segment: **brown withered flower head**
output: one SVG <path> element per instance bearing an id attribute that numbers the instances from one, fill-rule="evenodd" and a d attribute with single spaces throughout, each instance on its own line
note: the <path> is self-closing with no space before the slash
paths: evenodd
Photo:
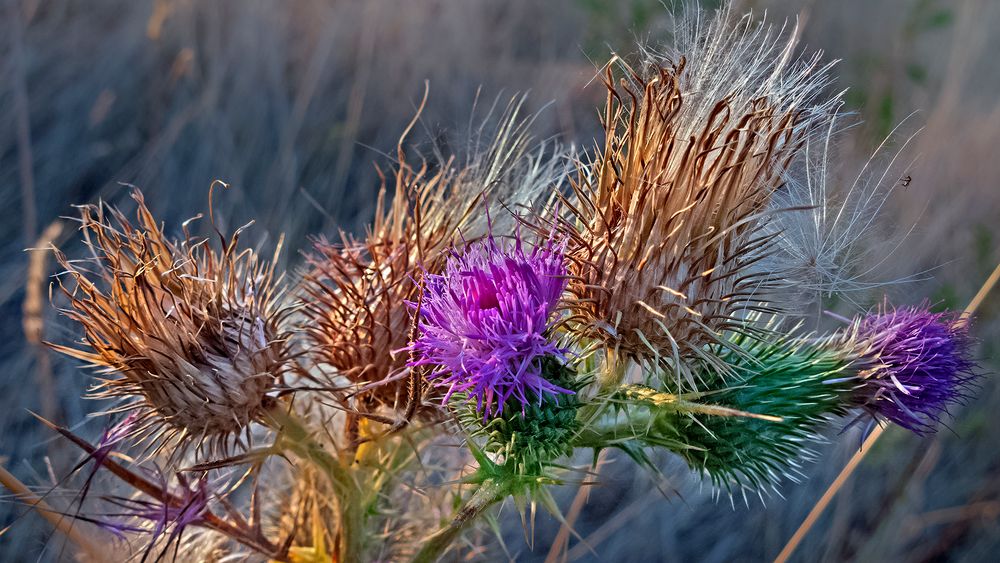
<path id="1" fill-rule="evenodd" d="M 62 312 L 83 327 L 83 348 L 52 344 L 53 348 L 98 368 L 99 378 L 91 393 L 92 397 L 121 399 L 114 412 L 139 410 L 141 417 L 136 423 L 137 438 L 152 454 L 164 449 L 175 455 L 193 451 L 197 456 L 227 454 L 234 446 L 242 450 L 250 445 L 251 423 L 262 419 L 273 392 L 289 362 L 287 335 L 282 328 L 274 267 L 259 259 L 252 250 L 238 248 L 239 230 L 228 240 L 219 232 L 222 250 L 214 250 L 209 239 L 189 236 L 185 222 L 184 239 L 176 242 L 167 237 L 148 209 L 139 190 L 131 194 L 139 207 L 135 225 L 122 212 L 105 205 L 80 206 L 82 237 L 93 254 L 89 260 L 70 260 L 58 250 L 56 256 L 65 271 L 59 279 L 70 306 Z"/>
<path id="2" fill-rule="evenodd" d="M 365 389 L 359 396 L 369 403 L 393 406 L 402 404 L 406 387 L 400 373 L 407 360 L 394 352 L 406 346 L 411 322 L 407 303 L 415 298 L 421 266 L 433 268 L 438 256 L 450 242 L 465 213 L 460 208 L 444 209 L 443 191 L 451 178 L 448 171 L 428 172 L 425 166 L 418 169 L 401 166 L 395 176 L 395 195 L 390 205 L 386 206 L 384 185 L 380 192 L 375 221 L 363 241 L 342 233 L 339 244 L 321 238 L 315 241 L 314 251 L 307 256 L 308 270 L 304 278 L 304 330 L 310 341 L 310 350 L 319 363 L 334 369 L 336 374 Z"/>
<path id="3" fill-rule="evenodd" d="M 639 69 L 614 59 L 604 74 L 608 94 L 602 122 L 606 138 L 593 160 L 581 163 L 573 183 L 573 196 L 563 203 L 558 228 L 569 242 L 568 256 L 571 266 L 568 324 L 581 338 L 669 376 L 679 388 L 698 388 L 690 361 L 706 361 L 724 372 L 729 368 L 711 353 L 709 345 L 725 344 L 725 331 L 739 330 L 746 312 L 771 308 L 769 289 L 774 280 L 753 265 L 766 255 L 775 235 L 764 232 L 770 195 L 780 186 L 783 172 L 827 110 L 808 103 L 824 83 L 823 72 L 811 60 L 794 67 L 788 62 L 788 49 L 746 28 L 742 37 L 713 39 L 695 49 L 705 60 L 688 64 L 682 55 L 672 59 L 649 53 Z M 741 65 L 747 54 L 756 59 Z"/>
<path id="4" fill-rule="evenodd" d="M 420 281 L 424 272 L 437 273 L 443 266 L 446 250 L 461 237 L 471 241 L 486 234 L 489 204 L 494 206 L 494 222 L 513 219 L 500 207 L 527 208 L 550 196 L 554 185 L 565 176 L 565 161 L 559 148 L 552 145 L 533 145 L 528 130 L 531 120 L 519 117 L 523 98 L 515 98 L 500 115 L 497 125 L 484 133 L 485 139 L 471 139 L 472 151 L 459 165 L 453 157 L 432 166 L 422 159 L 418 165 L 407 162 L 401 137 L 394 175 L 383 177 L 374 222 L 362 240 L 342 233 L 338 243 L 322 238 L 316 240 L 313 252 L 307 255 L 308 266 L 302 285 L 304 328 L 314 362 L 335 377 L 345 378 L 356 389 L 357 408 L 371 412 L 382 406 L 404 410 L 413 408 L 413 386 L 424 384 L 406 372 L 407 353 L 395 353 L 407 346 L 412 328 L 412 312 L 406 303 L 419 301 Z"/>

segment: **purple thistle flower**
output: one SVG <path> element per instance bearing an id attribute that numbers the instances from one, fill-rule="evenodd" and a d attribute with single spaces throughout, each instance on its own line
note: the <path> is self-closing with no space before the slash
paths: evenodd
<path id="1" fill-rule="evenodd" d="M 117 423 L 104 429 L 95 449 L 71 469 L 71 474 L 81 470 L 91 459 L 95 462 L 86 479 L 80 493 L 80 499 L 86 498 L 98 471 L 103 465 L 116 446 L 135 432 L 135 427 L 140 415 L 138 411 L 134 411 Z"/>
<path id="2" fill-rule="evenodd" d="M 875 416 L 890 420 L 918 434 L 930 431 L 950 405 L 965 399 L 967 387 L 975 377 L 975 364 L 969 359 L 970 341 L 966 320 L 953 313 L 932 313 L 923 306 L 885 310 L 865 316 L 857 321 L 857 335 L 866 348 L 865 356 L 875 364 L 864 374 L 864 383 L 855 391 L 863 407 Z"/>
<path id="3" fill-rule="evenodd" d="M 564 351 L 549 339 L 553 314 L 566 284 L 566 269 L 562 249 L 550 242 L 526 252 L 518 235 L 513 244 L 505 246 L 497 242 L 491 234 L 487 239 L 471 244 L 460 254 L 453 251 L 442 275 L 426 274 L 424 289 L 419 306 L 419 337 L 406 349 L 413 353 L 409 367 L 433 366 L 426 377 L 439 387 L 448 387 L 444 403 L 455 393 L 463 393 L 476 402 L 477 411 L 486 416 L 499 414 L 509 398 L 514 397 L 526 406 L 534 399 L 540 402 L 544 394 L 573 393 L 546 380 L 540 362 L 545 355 L 564 359 Z"/>
<path id="4" fill-rule="evenodd" d="M 209 503 L 213 495 L 209 488 L 207 479 L 202 476 L 192 481 L 180 473 L 176 474 L 179 487 L 170 487 L 165 476 L 159 471 L 155 471 L 153 475 L 164 491 L 168 491 L 171 496 L 169 501 L 158 499 L 148 500 L 141 498 L 117 497 L 105 497 L 106 501 L 118 506 L 120 510 L 106 515 L 102 518 L 88 519 L 101 527 L 122 538 L 128 533 L 149 535 L 147 554 L 154 548 L 161 537 L 167 532 L 167 545 L 179 541 L 183 533 L 189 526 L 202 524 L 209 509 Z"/>

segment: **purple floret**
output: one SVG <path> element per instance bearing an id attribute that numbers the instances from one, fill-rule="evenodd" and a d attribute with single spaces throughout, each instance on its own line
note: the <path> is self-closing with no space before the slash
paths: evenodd
<path id="1" fill-rule="evenodd" d="M 176 476 L 180 487 L 169 487 L 166 478 L 158 471 L 154 471 L 154 478 L 159 482 L 161 490 L 170 495 L 172 500 L 151 499 L 123 497 L 107 497 L 109 502 L 117 506 L 121 509 L 108 515 L 103 519 L 93 519 L 98 525 L 120 537 L 125 537 L 125 533 L 150 534 L 149 547 L 150 550 L 166 532 L 169 542 L 177 541 L 189 526 L 203 524 L 209 511 L 209 503 L 213 495 L 209 488 L 207 479 L 202 476 L 192 480 L 179 473 Z"/>
<path id="2" fill-rule="evenodd" d="M 921 306 L 888 310 L 866 316 L 858 322 L 858 335 L 867 345 L 870 357 L 875 363 L 858 391 L 863 406 L 875 415 L 891 421 L 919 434 L 931 431 L 951 404 L 962 401 L 967 395 L 967 389 L 975 377 L 975 364 L 969 358 L 971 344 L 965 319 L 951 313 L 934 313 Z"/>
<path id="3" fill-rule="evenodd" d="M 549 338 L 555 310 L 566 284 L 566 268 L 562 250 L 551 243 L 536 247 L 528 253 L 518 237 L 509 245 L 500 244 L 492 236 L 470 245 L 461 253 L 452 253 L 442 275 L 427 274 L 419 311 L 419 337 L 407 348 L 414 353 L 410 367 L 431 366 L 426 377 L 436 385 L 447 388 L 445 403 L 455 393 L 463 393 L 475 402 L 477 410 L 486 416 L 499 414 L 509 398 L 514 397 L 523 405 L 542 400 L 543 394 L 573 393 L 546 380 L 542 372 L 541 361 L 546 355 L 564 360 L 564 352 Z"/>

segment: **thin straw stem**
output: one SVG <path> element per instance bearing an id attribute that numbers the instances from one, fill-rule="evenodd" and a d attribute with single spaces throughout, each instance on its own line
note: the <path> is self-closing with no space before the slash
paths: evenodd
<path id="1" fill-rule="evenodd" d="M 775 559 L 775 563 L 783 563 L 787 561 L 800 543 L 848 479 L 888 426 L 877 426 L 865 440 L 860 450 L 855 453 L 812 509 L 780 553 Z"/>
<path id="2" fill-rule="evenodd" d="M 551 546 L 544 563 L 555 563 L 561 560 L 565 561 L 568 556 L 568 544 L 572 528 L 587 501 L 589 489 L 581 485 L 578 489 L 565 519 L 562 523 L 556 537 Z M 594 472 L 594 477 L 598 476 L 605 460 L 608 449 L 600 451 Z"/>
<path id="3" fill-rule="evenodd" d="M 798 546 L 857 467 L 883 433 L 887 427 L 879 426 L 866 438 L 860 450 L 855 453 L 812 509 L 775 559 L 775 563 L 783 563 L 787 562 Z M 1000 264 L 998 264 L 965 309 L 962 323 L 966 321 L 979 307 L 1000 279 Z"/>
<path id="4" fill-rule="evenodd" d="M 84 535 L 79 528 L 74 526 L 75 520 L 64 515 L 54 509 L 40 497 L 34 493 L 0 464 L 0 483 L 12 492 L 22 502 L 34 509 L 50 523 L 54 528 L 62 533 L 86 555 L 89 561 L 100 561 L 106 559 L 108 552 L 107 548 L 101 548 Z"/>

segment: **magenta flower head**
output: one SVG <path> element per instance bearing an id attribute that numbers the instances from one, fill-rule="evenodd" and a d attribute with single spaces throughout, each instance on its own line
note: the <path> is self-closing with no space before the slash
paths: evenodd
<path id="1" fill-rule="evenodd" d="M 857 398 L 864 408 L 874 415 L 891 421 L 919 434 L 930 432 L 951 404 L 962 401 L 967 395 L 967 389 L 976 376 L 974 363 L 969 358 L 971 341 L 968 335 L 966 319 L 952 313 L 932 313 L 923 306 L 883 310 L 863 317 L 857 321 L 857 335 L 865 347 L 865 354 L 874 364 L 865 373 L 864 383 L 857 390 Z"/>
<path id="2" fill-rule="evenodd" d="M 550 356 L 564 361 L 564 351 L 553 342 L 551 336 L 555 310 L 566 284 L 566 269 L 562 248 L 550 241 L 527 252 L 518 235 L 509 245 L 498 241 L 491 235 L 484 240 L 468 245 L 462 253 L 453 250 L 441 275 L 425 274 L 425 285 L 418 309 L 419 335 L 407 349 L 412 353 L 409 367 L 431 366 L 426 377 L 437 386 L 446 387 L 445 403 L 455 393 L 465 394 L 485 417 L 500 414 L 509 398 L 516 398 L 524 406 L 534 401 L 541 402 L 543 394 L 573 393 L 546 380 L 542 367 L 542 359 Z"/>

